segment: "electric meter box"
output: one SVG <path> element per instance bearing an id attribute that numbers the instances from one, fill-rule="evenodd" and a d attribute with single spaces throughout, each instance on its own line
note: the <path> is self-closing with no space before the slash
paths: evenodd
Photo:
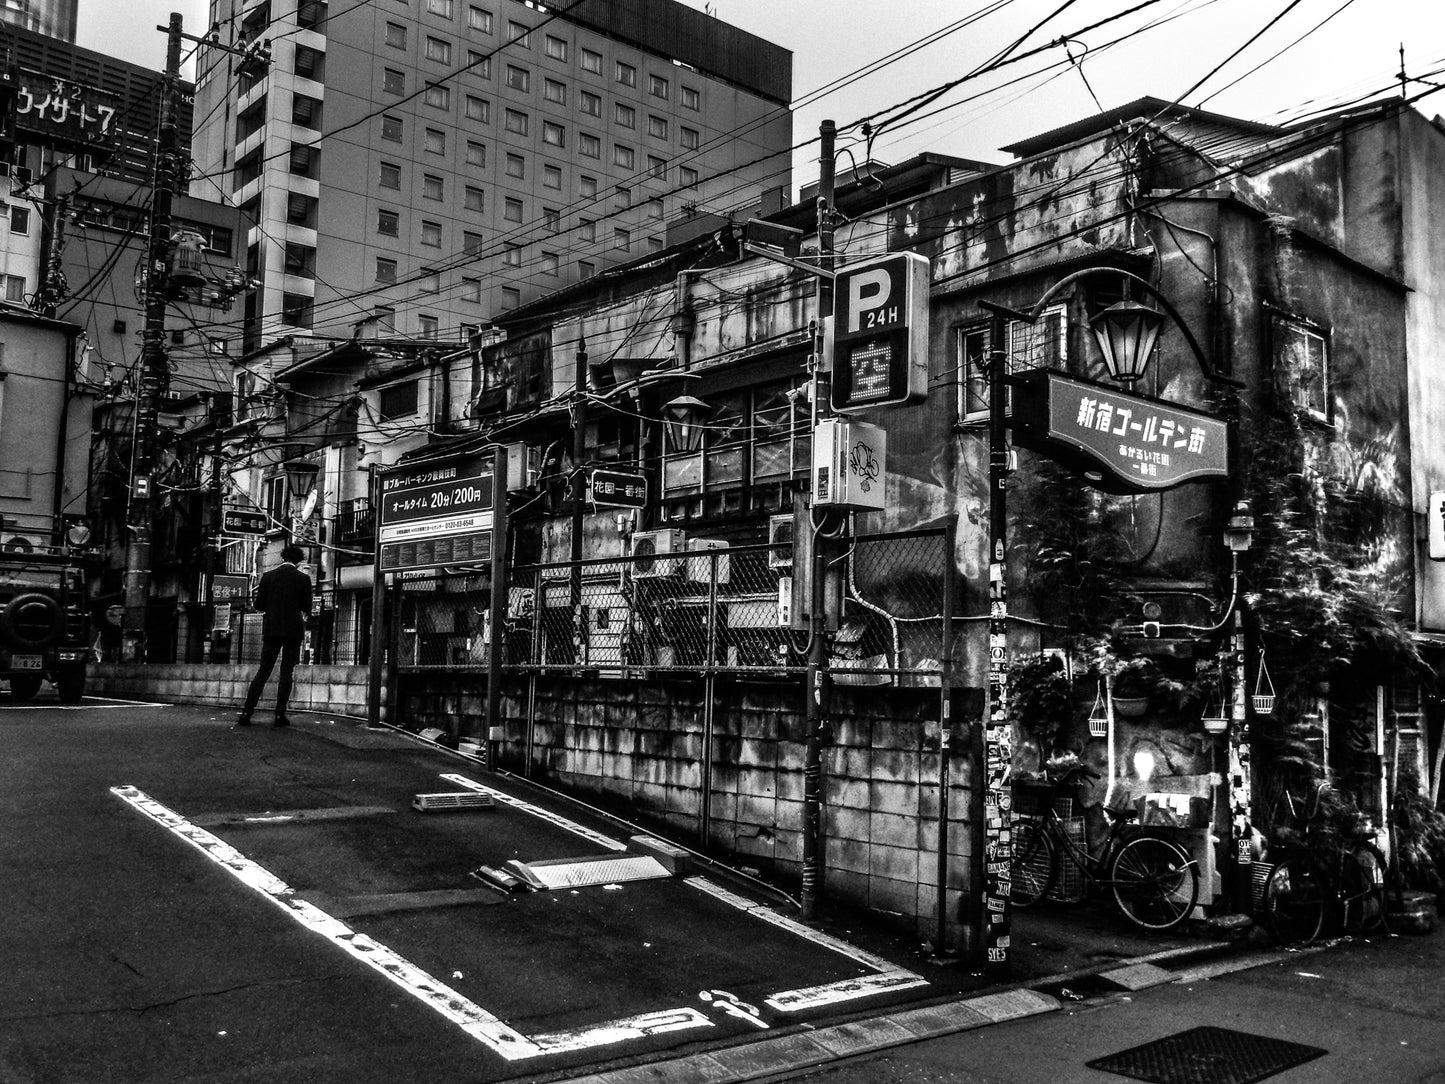
<path id="1" fill-rule="evenodd" d="M 930 261 L 917 253 L 897 252 L 849 266 L 837 272 L 834 285 L 830 403 L 834 411 L 845 414 L 881 407 L 922 402 L 928 395 L 929 305 Z"/>
<path id="2" fill-rule="evenodd" d="M 813 506 L 865 510 L 881 510 L 885 504 L 886 433 L 881 427 L 847 419 L 821 420 L 814 431 L 811 488 Z"/>

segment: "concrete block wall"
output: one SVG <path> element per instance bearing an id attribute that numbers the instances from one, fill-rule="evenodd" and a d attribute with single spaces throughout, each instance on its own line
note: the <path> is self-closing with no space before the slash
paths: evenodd
<path id="1" fill-rule="evenodd" d="M 713 743 L 706 840 L 702 839 L 704 684 L 699 680 L 644 681 L 547 675 L 538 678 L 529 746 L 526 681 L 510 678 L 503 690 L 503 723 L 507 737 L 498 749 L 500 766 L 553 785 L 692 846 L 795 883 L 801 872 L 803 805 L 804 718 L 801 688 L 795 683 L 716 682 L 713 709 Z M 824 749 L 825 891 L 830 897 L 893 915 L 929 938 L 937 932 L 940 762 L 937 691 L 837 689 L 834 694 L 833 742 Z M 401 686 L 405 726 L 439 726 L 455 734 L 480 734 L 485 682 L 480 676 L 435 674 L 405 676 Z M 945 914 L 951 945 L 964 948 L 971 888 L 970 765 L 961 742 L 949 766 Z"/>
<path id="2" fill-rule="evenodd" d="M 244 700 L 248 685 L 255 671 L 255 664 L 154 664 L 136 665 L 109 663 L 89 667 L 86 691 L 92 694 L 176 702 L 210 704 L 220 707 L 238 707 Z M 304 665 L 296 667 L 290 708 L 359 716 L 367 714 L 368 669 L 362 666 Z M 274 704 L 275 680 L 274 673 L 257 713 L 269 711 Z"/>

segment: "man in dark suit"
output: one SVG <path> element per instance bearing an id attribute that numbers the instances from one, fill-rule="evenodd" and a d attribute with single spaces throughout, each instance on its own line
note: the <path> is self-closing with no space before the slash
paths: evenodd
<path id="1" fill-rule="evenodd" d="M 281 555 L 283 563 L 262 575 L 254 599 L 255 608 L 263 613 L 263 648 L 257 672 L 251 683 L 236 725 L 251 726 L 251 716 L 279 655 L 281 664 L 276 697 L 274 727 L 289 726 L 286 710 L 292 684 L 292 675 L 299 658 L 305 630 L 305 622 L 311 611 L 313 592 L 310 577 L 296 566 L 303 557 L 301 548 L 293 544 L 282 548 Z"/>

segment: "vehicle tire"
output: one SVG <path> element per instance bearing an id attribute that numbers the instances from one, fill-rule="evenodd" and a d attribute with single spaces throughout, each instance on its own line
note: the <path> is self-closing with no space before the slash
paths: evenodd
<path id="1" fill-rule="evenodd" d="M 46 595 L 32 592 L 14 597 L 0 611 L 0 637 L 14 647 L 22 650 L 35 650 L 50 646 L 58 640 L 63 633 L 65 616 L 58 602 Z"/>
<path id="2" fill-rule="evenodd" d="M 1342 899 L 1341 927 L 1347 934 L 1366 936 L 1387 931 L 1387 904 L 1386 891 L 1387 865 L 1382 853 L 1373 843 L 1359 841 L 1351 845 L 1342 858 L 1340 892 Z"/>
<path id="3" fill-rule="evenodd" d="M 1011 898 L 1013 906 L 1022 909 L 1032 907 L 1045 897 L 1054 884 L 1059 871 L 1059 858 L 1056 844 L 1041 822 L 1025 818 L 1015 822 L 1012 828 L 1013 849 Z"/>
<path id="4" fill-rule="evenodd" d="M 72 704 L 80 702 L 83 698 L 86 681 L 86 672 L 82 669 L 67 669 L 59 672 L 54 679 L 54 684 L 61 703 Z"/>
<path id="5" fill-rule="evenodd" d="M 1199 881 L 1197 867 L 1186 851 L 1170 841 L 1152 836 L 1137 836 L 1124 843 L 1116 853 L 1110 867 L 1109 879 L 1115 900 L 1122 912 L 1136 925 L 1149 930 L 1166 930 L 1176 927 L 1193 912 L 1198 899 Z"/>
<path id="6" fill-rule="evenodd" d="M 10 698 L 16 702 L 24 702 L 33 699 L 41 689 L 42 679 L 39 675 L 17 674 L 10 677 Z"/>
<path id="7" fill-rule="evenodd" d="M 1281 944 L 1309 944 L 1318 937 L 1323 927 L 1325 912 L 1325 893 L 1322 881 L 1312 862 L 1302 856 L 1294 856 L 1274 864 L 1268 873 L 1260 905 L 1267 927 Z"/>

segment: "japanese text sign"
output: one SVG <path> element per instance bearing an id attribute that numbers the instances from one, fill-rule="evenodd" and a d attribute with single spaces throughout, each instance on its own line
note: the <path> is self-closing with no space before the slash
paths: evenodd
<path id="1" fill-rule="evenodd" d="M 381 474 L 378 525 L 379 565 L 383 571 L 475 563 L 490 560 L 495 488 L 491 459 L 475 457 L 456 457 L 445 460 L 393 469 Z"/>
<path id="2" fill-rule="evenodd" d="M 93 139 L 111 134 L 117 111 L 118 100 L 115 96 L 86 85 L 29 71 L 18 72 L 15 112 L 17 127 L 71 138 Z"/>
<path id="3" fill-rule="evenodd" d="M 1036 370 L 1010 379 L 1014 387 L 1013 429 L 1017 442 L 1085 473 L 1098 488 L 1116 492 L 1162 491 L 1192 480 L 1229 477 L 1228 432 L 1225 421 L 1202 412 L 1121 391 L 1050 370 Z"/>

